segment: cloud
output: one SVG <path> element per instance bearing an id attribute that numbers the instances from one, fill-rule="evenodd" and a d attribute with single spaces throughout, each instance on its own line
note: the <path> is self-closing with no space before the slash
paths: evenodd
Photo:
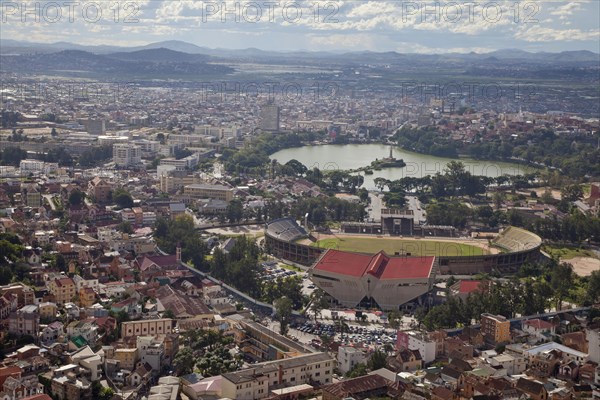
<path id="1" fill-rule="evenodd" d="M 597 40 L 600 35 L 600 29 L 596 29 L 584 31 L 579 29 L 557 29 L 539 26 L 533 26 L 533 27 L 515 32 L 515 38 L 529 42 L 541 42 L 564 41 L 576 41 Z"/>

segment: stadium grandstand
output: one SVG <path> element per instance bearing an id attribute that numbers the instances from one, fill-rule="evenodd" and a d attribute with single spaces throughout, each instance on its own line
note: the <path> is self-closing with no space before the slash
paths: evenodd
<path id="1" fill-rule="evenodd" d="M 508 252 L 518 252 L 533 249 L 542 245 L 542 239 L 538 236 L 526 230 L 511 226 L 503 231 L 492 241 L 493 245 L 502 249 Z"/>
<path id="2" fill-rule="evenodd" d="M 299 240 L 309 238 L 313 240 L 306 230 L 302 227 L 292 218 L 287 217 L 274 220 L 265 225 L 265 248 L 268 253 L 280 258 L 305 265 L 309 265 L 321 255 L 322 249 L 303 244 L 295 243 Z"/>
<path id="3" fill-rule="evenodd" d="M 420 303 L 424 300 L 424 296 L 433 288 L 436 272 L 434 256 L 413 257 L 392 257 L 381 251 L 374 255 L 341 251 L 328 249 L 316 262 L 309 271 L 309 276 L 313 283 L 325 291 L 340 304 L 347 307 L 355 307 L 361 305 L 371 307 L 377 307 L 384 310 L 398 310 L 402 305 L 415 300 Z"/>

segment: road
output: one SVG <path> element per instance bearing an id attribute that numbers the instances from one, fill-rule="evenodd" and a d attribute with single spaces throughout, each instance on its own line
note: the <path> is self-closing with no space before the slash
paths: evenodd
<path id="1" fill-rule="evenodd" d="M 414 212 L 414 218 L 415 224 L 424 224 L 426 221 L 426 215 L 420 202 L 416 196 L 406 196 L 407 204 L 408 208 Z"/>
<path id="2" fill-rule="evenodd" d="M 369 192 L 370 204 L 368 208 L 368 215 L 369 221 L 380 222 L 381 220 L 381 210 L 383 206 L 382 194 L 375 192 Z"/>

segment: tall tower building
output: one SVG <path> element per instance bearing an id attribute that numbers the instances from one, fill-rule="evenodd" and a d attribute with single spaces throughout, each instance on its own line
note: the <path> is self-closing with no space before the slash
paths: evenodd
<path id="1" fill-rule="evenodd" d="M 280 107 L 272 103 L 268 103 L 261 107 L 260 114 L 260 128 L 264 131 L 278 131 L 280 128 Z"/>

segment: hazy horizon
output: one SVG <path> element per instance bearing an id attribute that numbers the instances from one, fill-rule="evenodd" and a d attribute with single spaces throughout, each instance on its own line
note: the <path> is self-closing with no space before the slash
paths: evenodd
<path id="1" fill-rule="evenodd" d="M 282 2 L 256 1 L 187 1 L 145 0 L 104 3 L 85 0 L 81 3 L 43 1 L 5 2 L 0 5 L 4 39 L 23 40 L 49 44 L 63 41 L 99 45 L 133 47 L 161 41 L 176 40 L 214 49 L 240 50 L 254 48 L 266 51 L 317 51 L 336 52 L 365 51 L 433 54 L 454 53 L 486 53 L 498 50 L 513 49 L 535 52 L 559 52 L 573 50 L 600 52 L 600 2 L 587 0 L 573 2 L 553 1 L 515 1 L 501 0 L 474 5 L 467 1 L 449 2 L 371 1 L 337 0 Z"/>

